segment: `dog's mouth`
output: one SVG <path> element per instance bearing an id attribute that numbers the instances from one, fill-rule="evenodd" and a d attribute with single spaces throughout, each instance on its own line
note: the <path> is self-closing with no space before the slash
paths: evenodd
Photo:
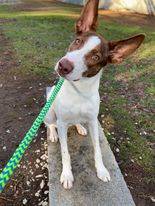
<path id="1" fill-rule="evenodd" d="M 69 81 L 75 81 L 73 82 L 78 81 L 80 80 L 80 78 L 75 79 L 71 79 L 69 76 L 70 74 L 65 75 L 60 72 L 61 71 L 56 70 L 57 74 L 61 77 Z"/>
<path id="2" fill-rule="evenodd" d="M 59 75 L 68 81 L 72 81 L 75 82 L 81 80 L 79 78 L 77 79 L 71 79 L 67 76 L 63 76 Z"/>
<path id="3" fill-rule="evenodd" d="M 75 81 L 79 81 L 81 79 L 74 79 L 76 80 L 72 80 Z"/>
<path id="4" fill-rule="evenodd" d="M 61 77 L 66 78 L 66 75 L 63 75 L 60 71 L 56 70 L 57 74 Z"/>

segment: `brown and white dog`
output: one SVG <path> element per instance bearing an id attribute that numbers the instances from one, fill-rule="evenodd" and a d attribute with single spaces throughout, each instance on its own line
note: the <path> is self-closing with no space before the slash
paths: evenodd
<path id="1" fill-rule="evenodd" d="M 80 123 L 87 123 L 94 148 L 95 167 L 97 171 L 97 175 L 102 181 L 106 182 L 110 181 L 110 174 L 103 164 L 100 146 L 99 144 L 98 123 L 98 116 L 100 99 L 98 91 L 102 68 L 109 63 L 120 63 L 137 49 L 143 41 L 145 36 L 142 34 L 124 40 L 107 42 L 101 35 L 99 35 L 95 32 L 96 28 L 98 12 L 98 6 L 99 0 L 88 0 L 82 11 L 80 18 L 76 21 L 76 37 L 69 47 L 68 51 L 65 56 L 60 59 L 56 65 L 55 69 L 59 75 L 65 78 L 65 81 L 54 103 L 46 117 L 45 122 L 50 131 L 50 138 L 52 142 L 58 141 L 58 136 L 61 145 L 62 163 L 62 173 L 60 179 L 60 181 L 65 189 L 71 189 L 74 180 L 72 172 L 70 157 L 67 144 L 67 130 L 70 125 L 76 125 L 77 131 L 82 135 L 87 135 L 87 130 Z"/>

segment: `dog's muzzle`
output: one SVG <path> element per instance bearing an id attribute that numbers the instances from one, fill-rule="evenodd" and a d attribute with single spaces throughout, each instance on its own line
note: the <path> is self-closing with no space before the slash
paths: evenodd
<path id="1" fill-rule="evenodd" d="M 64 77 L 72 72 L 73 68 L 74 68 L 73 63 L 66 58 L 63 58 L 63 60 L 62 58 L 58 64 L 58 67 L 57 72 L 58 72 L 60 76 Z"/>

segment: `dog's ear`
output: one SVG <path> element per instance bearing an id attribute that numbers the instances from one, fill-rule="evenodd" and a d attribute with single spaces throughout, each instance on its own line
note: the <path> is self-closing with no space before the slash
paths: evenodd
<path id="1" fill-rule="evenodd" d="M 96 30 L 97 22 L 98 12 L 98 8 L 99 0 L 88 0 L 83 9 L 81 13 L 81 15 L 79 19 L 77 21 L 75 27 L 76 33 L 79 34 L 84 33 L 82 32 L 94 31 Z"/>
<path id="2" fill-rule="evenodd" d="M 108 62 L 109 63 L 120 63 L 127 57 L 131 54 L 140 46 L 143 41 L 145 37 L 145 35 L 141 34 L 138 35 L 124 40 L 116 41 L 112 41 L 108 43 L 109 47 Z"/>

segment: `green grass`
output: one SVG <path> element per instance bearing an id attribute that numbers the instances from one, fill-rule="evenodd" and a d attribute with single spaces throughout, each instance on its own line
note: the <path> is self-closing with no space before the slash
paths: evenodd
<path id="1" fill-rule="evenodd" d="M 38 17 L 33 18 L 25 17 L 21 18 L 18 22 L 13 25 L 11 24 L 6 28 L 8 37 L 14 40 L 14 44 L 15 50 L 18 56 L 22 63 L 22 67 L 24 72 L 31 72 L 42 75 L 46 75 L 50 72 L 58 58 L 64 54 L 64 49 L 68 46 L 71 37 L 68 37 L 68 33 L 71 33 L 71 30 L 70 30 L 72 22 L 59 16 L 57 17 L 53 16 L 52 18 L 48 17 Z M 60 28 L 60 22 L 63 22 Z M 65 27 L 68 28 L 66 31 Z"/>
<path id="2" fill-rule="evenodd" d="M 146 33 L 146 39 L 142 47 L 129 59 L 122 64 L 117 66 L 113 65 L 108 66 L 103 72 L 100 87 L 100 91 L 101 97 L 108 96 L 108 100 L 102 101 L 100 110 L 100 114 L 105 114 L 102 119 L 105 130 L 112 148 L 119 146 L 120 150 L 120 159 L 123 160 L 123 164 L 127 164 L 132 159 L 148 171 L 152 171 L 153 167 L 153 154 L 149 144 L 154 141 L 153 133 L 155 129 L 153 110 L 154 109 L 155 81 L 153 74 L 155 74 L 155 31 L 148 27 L 144 27 L 123 25 L 113 22 L 110 23 L 104 20 L 105 21 L 100 21 L 99 33 L 103 34 L 106 39 L 111 40 L 122 39 L 138 33 Z M 9 6 L 0 6 L 0 18 L 13 19 L 15 20 L 2 25 L 3 32 L 9 38 L 15 52 L 16 60 L 20 62 L 20 70 L 17 71 L 23 74 L 29 74 L 43 76 L 47 77 L 53 70 L 55 64 L 58 59 L 65 54 L 66 49 L 74 36 L 73 31 L 75 19 L 77 16 L 79 9 L 74 6 L 69 6 L 61 4 L 55 5 L 53 7 L 48 5 L 49 9 L 45 10 L 34 9 L 29 11 L 12 10 Z M 116 140 L 118 141 L 122 140 L 120 144 L 116 144 Z"/>

